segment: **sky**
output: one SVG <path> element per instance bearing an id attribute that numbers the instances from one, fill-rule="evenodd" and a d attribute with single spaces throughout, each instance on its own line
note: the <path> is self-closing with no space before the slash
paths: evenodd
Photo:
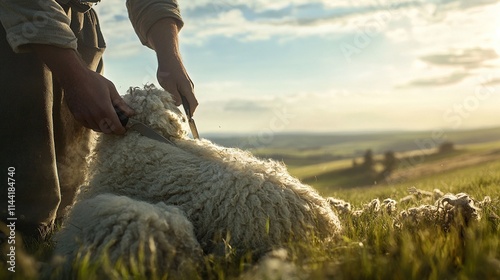
<path id="1" fill-rule="evenodd" d="M 409 130 L 439 130 L 448 131 L 471 128 L 500 126 L 500 0 L 293 0 L 289 1 L 245 0 L 222 1 L 212 0 L 178 0 L 185 24 L 180 33 L 180 47 L 185 66 L 195 85 L 195 92 L 200 104 L 194 116 L 200 133 L 256 133 L 315 132 L 319 133 Z M 156 59 L 153 51 L 141 45 L 129 21 L 124 0 L 103 0 L 96 7 L 107 44 L 105 55 L 105 76 L 112 80 L 122 95 L 128 88 L 151 83 L 156 83 Z"/>

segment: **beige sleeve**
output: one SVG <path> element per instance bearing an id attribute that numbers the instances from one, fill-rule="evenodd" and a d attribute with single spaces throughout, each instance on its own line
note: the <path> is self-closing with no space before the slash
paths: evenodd
<path id="1" fill-rule="evenodd" d="M 147 42 L 147 34 L 149 30 L 158 20 L 169 17 L 176 19 L 180 30 L 182 28 L 183 24 L 178 4 L 176 0 L 127 0 L 127 8 L 131 22 L 142 44 L 150 47 Z"/>
<path id="2" fill-rule="evenodd" d="M 70 20 L 60 5 L 53 0 L 2 0 L 0 3 L 0 20 L 6 31 L 8 41 L 12 48 L 16 52 L 25 52 L 30 50 L 25 46 L 28 44 L 46 44 L 66 48 L 77 49 L 77 39 L 69 26 Z"/>

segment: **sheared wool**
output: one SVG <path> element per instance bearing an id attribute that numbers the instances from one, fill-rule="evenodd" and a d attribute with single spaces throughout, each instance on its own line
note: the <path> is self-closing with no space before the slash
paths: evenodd
<path id="1" fill-rule="evenodd" d="M 176 143 L 172 145 L 149 139 L 130 129 L 125 136 L 113 135 L 100 135 L 90 162 L 90 179 L 86 185 L 81 187 L 74 206 L 60 235 L 58 247 L 69 241 L 76 249 L 77 243 L 71 243 L 71 239 L 82 235 L 70 227 L 78 222 L 94 207 L 100 210 L 94 214 L 95 223 L 89 223 L 87 231 L 99 235 L 113 227 L 113 223 L 120 224 L 120 213 L 124 210 L 98 198 L 103 194 L 112 194 L 119 197 L 127 197 L 131 208 L 135 203 L 150 205 L 167 205 L 181 210 L 192 225 L 196 239 L 205 253 L 226 253 L 228 249 L 237 253 L 252 252 L 257 256 L 276 248 L 284 246 L 290 241 L 311 242 L 314 238 L 329 239 L 337 235 L 341 229 L 339 220 L 327 201 L 312 188 L 303 184 L 288 173 L 284 165 L 271 160 L 259 159 L 240 149 L 221 147 L 207 140 L 193 140 L 188 138 L 184 119 L 168 93 L 148 85 L 145 89 L 132 88 L 124 99 L 137 113 L 134 119 L 141 121 Z M 153 237 L 156 244 L 173 242 L 168 235 L 173 233 Z M 123 248 L 134 245 L 136 240 L 120 241 Z M 84 247 L 95 241 L 84 239 Z M 133 209 L 139 218 L 141 209 Z M 169 218 L 158 214 L 157 219 Z M 175 240 L 181 242 L 182 238 L 177 235 Z M 106 222 L 106 226 L 101 228 L 101 221 Z M 90 206 L 89 201 L 95 202 Z"/>

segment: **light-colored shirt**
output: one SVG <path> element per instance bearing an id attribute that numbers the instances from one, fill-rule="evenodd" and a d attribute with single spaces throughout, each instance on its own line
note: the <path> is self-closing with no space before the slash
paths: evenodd
<path id="1" fill-rule="evenodd" d="M 73 32 L 70 28 L 70 20 L 61 6 L 54 0 L 2 0 L 0 3 L 0 20 L 6 31 L 8 41 L 10 45 L 15 52 L 28 52 L 27 44 L 45 44 L 65 48 L 77 49 L 77 40 Z M 178 4 L 176 0 L 127 0 L 126 4 L 128 11 L 130 20 L 141 42 L 147 46 L 147 34 L 150 28 L 159 20 L 165 18 L 172 18 L 176 19 L 180 29 L 183 23 L 180 13 Z"/>

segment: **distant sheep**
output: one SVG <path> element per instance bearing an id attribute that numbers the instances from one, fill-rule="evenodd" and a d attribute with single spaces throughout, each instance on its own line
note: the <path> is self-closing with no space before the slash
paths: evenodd
<path id="1" fill-rule="evenodd" d="M 329 239 L 337 235 L 341 229 L 340 222 L 327 201 L 314 190 L 288 174 L 284 165 L 270 160 L 261 160 L 242 150 L 218 146 L 207 140 L 190 140 L 183 128 L 185 121 L 168 93 L 150 86 L 143 89 L 133 88 L 123 99 L 138 113 L 134 117 L 172 140 L 176 145 L 170 145 L 147 138 L 134 131 L 128 131 L 125 136 L 100 135 L 90 162 L 90 180 L 81 190 L 64 226 L 56 237 L 57 242 L 56 253 L 71 257 L 80 245 L 96 248 L 105 248 L 108 242 L 116 244 L 111 253 L 112 260 L 116 260 L 122 253 L 130 253 L 137 248 L 137 242 L 147 237 L 141 231 L 146 230 L 156 245 L 158 257 L 169 256 L 168 252 L 176 251 L 180 257 L 198 255 L 191 231 L 204 253 L 226 254 L 229 250 L 237 255 L 252 251 L 255 257 L 276 248 L 286 246 L 288 242 L 301 242 L 306 244 L 316 238 Z M 185 247 L 181 246 L 181 242 L 189 242 Z"/>
<path id="2" fill-rule="evenodd" d="M 426 198 L 430 201 L 434 197 L 434 204 L 423 204 L 417 207 L 412 207 L 397 213 L 397 203 L 395 200 L 388 198 L 381 203 L 379 199 L 373 199 L 370 203 L 363 205 L 363 209 L 353 209 L 350 203 L 336 198 L 327 198 L 332 208 L 345 217 L 357 218 L 369 215 L 371 216 L 386 213 L 394 218 L 394 224 L 398 227 L 418 227 L 426 225 L 433 226 L 438 226 L 445 230 L 449 230 L 453 226 L 462 226 L 455 217 L 461 216 L 465 224 L 481 219 L 482 208 L 486 207 L 491 203 L 491 199 L 488 195 L 481 201 L 476 201 L 466 193 L 452 194 L 444 194 L 440 190 L 436 189 L 432 192 L 417 189 L 413 187 L 407 190 L 412 194 L 400 200 L 400 203 L 406 203 L 415 198 L 419 199 Z"/>

